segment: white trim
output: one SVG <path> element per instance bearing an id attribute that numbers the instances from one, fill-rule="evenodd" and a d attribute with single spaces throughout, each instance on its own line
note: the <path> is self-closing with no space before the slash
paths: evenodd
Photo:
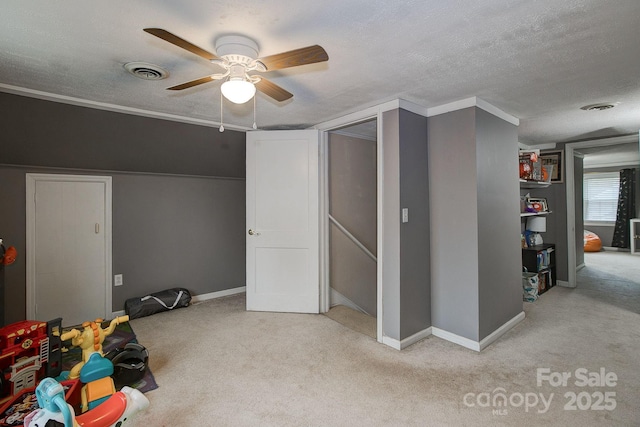
<path id="1" fill-rule="evenodd" d="M 432 334 L 435 336 L 475 351 L 480 351 L 480 345 L 478 342 L 438 328 L 432 326 Z"/>
<path id="2" fill-rule="evenodd" d="M 514 125 L 519 126 L 519 120 L 518 118 L 507 113 L 478 97 L 473 97 L 456 101 L 446 104 L 429 108 L 427 110 L 427 117 L 430 117 L 467 108 L 472 107 L 477 107 Z"/>
<path id="3" fill-rule="evenodd" d="M 383 336 L 381 342 L 380 340 L 381 343 L 397 350 L 401 350 L 401 344 L 399 340 L 391 338 L 387 336 Z"/>
<path id="4" fill-rule="evenodd" d="M 376 137 L 367 136 L 355 133 L 350 132 L 346 132 L 340 129 L 336 130 L 331 130 L 330 133 L 344 136 L 346 137 L 358 139 L 372 141 L 374 142 L 378 140 L 377 139 Z"/>
<path id="5" fill-rule="evenodd" d="M 558 280 L 556 280 L 556 285 L 562 287 L 573 287 L 571 286 L 570 286 L 568 281 Z M 572 286 L 575 287 L 575 286 L 576 285 Z"/>
<path id="6" fill-rule="evenodd" d="M 480 352 L 494 342 L 511 329 L 523 320 L 525 319 L 525 315 L 524 310 L 517 315 L 497 329 L 492 333 L 480 341 L 479 346 L 480 346 Z"/>
<path id="7" fill-rule="evenodd" d="M 524 311 L 518 314 L 497 329 L 489 335 L 479 342 L 461 336 L 432 326 L 432 334 L 437 337 L 441 338 L 469 349 L 479 352 L 487 347 L 523 320 L 525 319 L 525 314 Z"/>
<path id="8" fill-rule="evenodd" d="M 419 105 L 406 100 L 400 99 L 399 102 L 399 108 L 403 109 L 410 112 L 426 117 L 427 117 L 428 109 Z M 386 110 L 381 110 L 384 111 L 388 111 Z"/>
<path id="9" fill-rule="evenodd" d="M 192 296 L 191 303 L 194 304 L 209 300 L 220 298 L 224 297 L 238 294 L 246 292 L 246 286 L 241 286 L 243 287 L 232 288 L 220 291 L 197 295 Z"/>
<path id="10" fill-rule="evenodd" d="M 238 294 L 246 292 L 246 286 L 241 287 L 233 288 L 230 289 L 219 291 L 203 294 L 192 296 L 191 300 L 191 304 L 195 304 L 210 300 L 224 297 Z M 126 315 L 125 310 L 120 310 L 112 312 L 112 318 L 121 316 Z"/>
<path id="11" fill-rule="evenodd" d="M 601 162 L 591 163 L 587 165 L 584 165 L 584 171 L 588 171 L 592 169 L 606 168 L 615 167 L 637 167 L 638 163 L 634 161 L 618 161 L 616 162 Z M 574 151 L 574 155 L 576 154 Z M 584 157 L 584 155 L 581 156 Z"/>
<path id="12" fill-rule="evenodd" d="M 320 285 L 319 294 L 320 298 L 319 305 L 319 309 L 320 313 L 327 313 L 330 309 L 331 300 L 330 287 L 330 267 L 329 262 L 330 258 L 329 249 L 329 222 L 328 218 L 329 212 L 329 196 L 328 191 L 329 187 L 328 178 L 329 172 L 328 149 L 329 137 L 328 132 L 320 132 L 319 151 L 319 248 L 320 252 L 319 257 L 319 273 Z"/>
<path id="13" fill-rule="evenodd" d="M 383 262 L 385 259 L 383 224 L 384 218 L 384 207 L 382 202 L 384 195 L 384 158 L 383 145 L 384 139 L 382 113 L 377 115 L 377 134 L 378 140 L 376 149 L 377 165 L 377 196 L 377 249 L 376 253 L 377 257 L 376 287 L 377 297 L 377 341 L 381 343 L 384 342 L 383 335 L 383 321 L 384 315 L 383 292 L 384 287 L 383 282 Z"/>
<path id="14" fill-rule="evenodd" d="M 340 117 L 317 124 L 311 127 L 322 131 L 329 131 L 355 124 L 375 118 L 380 120 L 381 114 L 387 111 L 392 111 L 398 109 L 402 109 L 427 117 L 427 108 L 403 99 L 397 99 L 369 107 L 362 108 L 362 110 L 347 114 Z"/>
<path id="15" fill-rule="evenodd" d="M 26 185 L 26 244 L 25 248 L 26 258 L 26 310 L 27 318 L 32 319 L 36 318 L 35 307 L 35 281 L 36 271 L 35 262 L 36 232 L 35 228 L 36 210 L 35 196 L 36 192 L 36 182 L 41 181 L 86 182 L 97 182 L 105 184 L 105 221 L 104 225 L 105 247 L 105 298 L 104 315 L 112 312 L 112 177 L 108 176 L 80 175 L 50 174 L 25 173 Z"/>
<path id="16" fill-rule="evenodd" d="M 558 148 L 556 143 L 545 143 L 547 144 L 532 145 L 528 146 L 524 146 L 523 150 L 529 150 L 533 149 L 542 150 L 550 150 Z"/>
<path id="17" fill-rule="evenodd" d="M 377 119 L 377 141 L 376 145 L 377 157 L 377 259 L 377 277 L 376 292 L 377 296 L 376 335 L 377 342 L 384 343 L 383 330 L 383 320 L 384 316 L 382 298 L 383 291 L 382 276 L 382 262 L 383 258 L 382 241 L 382 231 L 383 211 L 381 202 L 383 193 L 383 163 L 382 148 L 383 144 L 382 121 L 382 111 L 389 111 L 399 108 L 401 102 L 397 100 L 343 116 L 343 117 L 318 124 L 312 127 L 322 131 L 320 155 L 320 183 L 321 187 L 320 214 L 320 245 L 321 251 L 320 280 L 320 311 L 328 312 L 330 303 L 329 256 L 328 233 L 329 228 L 328 209 L 328 163 L 327 158 L 328 135 L 329 131 L 370 120 Z"/>
<path id="18" fill-rule="evenodd" d="M 396 339 L 386 336 L 383 337 L 382 343 L 397 350 L 402 350 L 432 335 L 432 327 L 429 327 L 414 334 L 400 341 Z"/>
<path id="19" fill-rule="evenodd" d="M 574 163 L 575 149 L 623 144 L 633 142 L 637 142 L 639 138 L 638 134 L 633 134 L 617 137 L 595 139 L 572 143 L 567 143 L 564 148 L 565 154 L 565 179 L 567 234 L 567 254 L 568 278 L 567 282 L 558 280 L 557 284 L 565 287 L 576 288 L 576 268 L 577 258 L 575 238 L 575 229 L 576 225 L 575 218 L 575 176 Z"/>
<path id="20" fill-rule="evenodd" d="M 41 91 L 0 83 L 0 92 L 4 92 L 33 98 L 78 106 L 108 111 L 140 116 L 159 119 L 218 128 L 222 125 L 218 122 L 159 112 L 95 101 Z M 249 131 L 254 130 L 249 127 L 239 126 L 225 123 L 224 127 L 230 130 Z"/>
<path id="21" fill-rule="evenodd" d="M 183 174 L 155 172 L 144 172 L 120 170 L 100 169 L 90 169 L 74 168 L 31 165 L 20 165 L 0 163 L 0 167 L 9 168 L 35 170 L 40 170 L 45 172 L 32 172 L 35 173 L 43 173 L 51 171 L 60 171 L 69 174 L 80 173 L 84 174 L 85 173 L 89 174 L 98 172 L 106 174 L 123 175 L 161 176 L 184 178 L 211 179 L 224 180 L 245 181 L 245 178 L 216 176 Z"/>

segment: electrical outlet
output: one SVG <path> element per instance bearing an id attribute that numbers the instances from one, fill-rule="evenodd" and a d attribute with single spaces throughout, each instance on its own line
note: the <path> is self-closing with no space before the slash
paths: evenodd
<path id="1" fill-rule="evenodd" d="M 114 276 L 114 286 L 122 286 L 123 284 L 123 275 L 121 274 L 119 274 Z"/>

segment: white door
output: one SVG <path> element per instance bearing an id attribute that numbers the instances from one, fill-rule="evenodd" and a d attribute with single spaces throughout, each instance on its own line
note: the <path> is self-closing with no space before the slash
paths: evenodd
<path id="1" fill-rule="evenodd" d="M 247 310 L 264 311 L 314 313 L 319 313 L 319 219 L 318 204 L 319 189 L 318 166 L 319 132 L 315 130 L 293 131 L 260 131 L 247 133 L 246 167 L 247 289 Z"/>
<path id="2" fill-rule="evenodd" d="M 111 226 L 110 222 L 111 200 L 111 177 L 27 174 L 27 314 L 30 319 L 46 321 L 62 317 L 64 326 L 75 325 L 98 318 L 108 319 L 111 315 Z"/>

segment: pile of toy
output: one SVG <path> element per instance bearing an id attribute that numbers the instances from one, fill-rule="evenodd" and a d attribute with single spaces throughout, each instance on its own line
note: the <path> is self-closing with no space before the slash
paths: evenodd
<path id="1" fill-rule="evenodd" d="M 141 392 L 129 386 L 141 378 L 147 370 L 148 352 L 144 347 L 136 343 L 128 343 L 125 347 L 103 354 L 102 345 L 106 337 L 112 333 L 118 324 L 129 321 L 128 315 L 112 319 L 107 328 L 103 329 L 101 319 L 83 323 L 81 328 L 63 332 L 61 325 L 62 319 L 56 319 L 48 322 L 24 321 L 0 328 L 0 405 L 0 426 L 31 426 L 98 427 L 121 426 L 126 419 L 149 406 L 149 401 Z M 62 360 L 63 342 L 68 342 L 82 350 L 82 359 L 68 371 L 62 371 Z"/>

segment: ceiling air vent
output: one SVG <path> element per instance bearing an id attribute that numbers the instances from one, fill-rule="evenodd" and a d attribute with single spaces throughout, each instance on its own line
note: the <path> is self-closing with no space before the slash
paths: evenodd
<path id="1" fill-rule="evenodd" d="M 609 109 L 615 107 L 615 104 L 609 103 L 601 103 L 597 104 L 593 104 L 581 107 L 581 110 L 590 111 L 600 111 Z"/>
<path id="2" fill-rule="evenodd" d="M 148 63 L 142 62 L 131 62 L 124 64 L 124 68 L 130 73 L 135 76 L 142 79 L 149 80 L 161 80 L 167 78 L 169 74 L 166 70 L 156 65 Z"/>

